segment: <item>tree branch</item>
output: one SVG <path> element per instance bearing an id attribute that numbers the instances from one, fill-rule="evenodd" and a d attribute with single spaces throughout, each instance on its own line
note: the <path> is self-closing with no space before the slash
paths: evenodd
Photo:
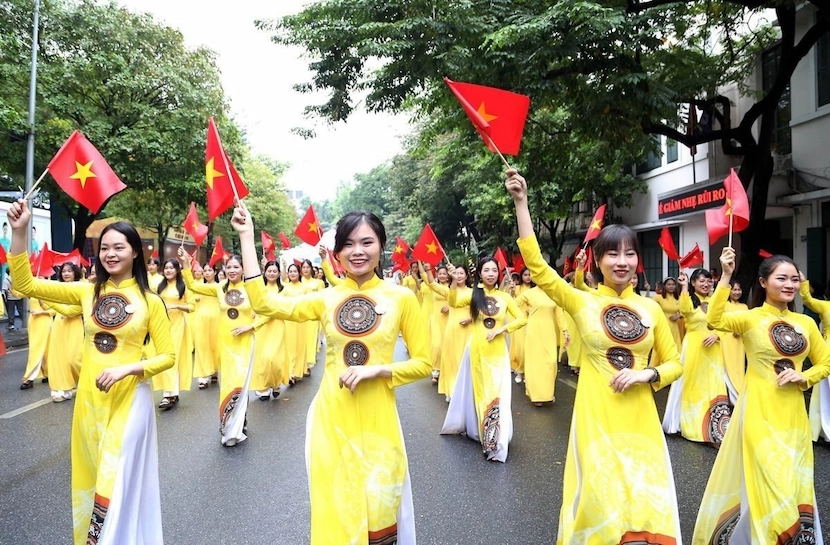
<path id="1" fill-rule="evenodd" d="M 652 8 L 674 4 L 684 4 L 689 2 L 686 0 L 649 0 L 645 1 L 633 0 L 628 0 L 627 5 L 626 12 L 630 14 L 635 14 Z M 762 0 L 733 0 L 728 3 L 731 3 L 744 6 L 748 8 L 758 8 L 769 2 Z"/>

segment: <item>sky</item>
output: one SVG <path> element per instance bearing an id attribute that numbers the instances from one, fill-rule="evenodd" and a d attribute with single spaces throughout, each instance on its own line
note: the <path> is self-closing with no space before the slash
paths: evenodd
<path id="1" fill-rule="evenodd" d="M 150 12 L 158 21 L 181 30 L 188 47 L 206 46 L 217 53 L 217 63 L 221 71 L 221 83 L 230 102 L 232 116 L 245 132 L 252 151 L 291 164 L 283 179 L 288 188 L 302 190 L 314 200 L 333 198 L 339 181 L 350 181 L 356 173 L 367 172 L 402 151 L 401 140 L 409 130 L 407 117 L 368 113 L 359 107 L 345 124 L 329 125 L 303 116 L 305 106 L 322 103 L 324 95 L 314 96 L 293 91 L 292 85 L 309 82 L 308 59 L 302 58 L 304 50 L 277 45 L 270 41 L 270 33 L 257 30 L 253 22 L 258 19 L 272 19 L 300 11 L 307 0 L 238 0 L 231 2 L 216 0 L 120 0 L 120 4 L 136 12 Z M 290 132 L 293 127 L 314 128 L 317 134 L 314 139 L 306 140 Z"/>

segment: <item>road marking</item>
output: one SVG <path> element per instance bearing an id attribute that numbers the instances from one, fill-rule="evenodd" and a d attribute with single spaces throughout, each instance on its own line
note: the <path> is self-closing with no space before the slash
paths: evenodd
<path id="1" fill-rule="evenodd" d="M 577 389 L 577 383 L 569 379 L 565 379 L 560 378 L 556 379 L 561 382 L 574 389 L 574 390 Z"/>
<path id="2" fill-rule="evenodd" d="M 1 415 L 0 414 L 0 419 L 9 419 L 44 405 L 51 403 L 52 401 L 51 397 L 50 397 L 30 404 L 20 408 Z"/>
<path id="3" fill-rule="evenodd" d="M 16 348 L 18 349 L 7 350 L 7 355 L 25 351 L 29 349 L 27 348 Z"/>

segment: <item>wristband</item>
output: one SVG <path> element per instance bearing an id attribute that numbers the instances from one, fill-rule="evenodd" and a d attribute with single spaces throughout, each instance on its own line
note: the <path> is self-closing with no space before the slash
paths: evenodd
<path id="1" fill-rule="evenodd" d="M 646 369 L 653 371 L 653 377 L 651 377 L 648 381 L 648 383 L 655 383 L 659 381 L 660 380 L 660 376 L 659 372 L 656 368 L 652 367 L 646 367 Z"/>
<path id="2" fill-rule="evenodd" d="M 259 274 L 252 276 L 248 277 L 244 277 L 244 280 L 247 281 L 255 279 L 261 277 L 262 275 L 260 272 Z"/>

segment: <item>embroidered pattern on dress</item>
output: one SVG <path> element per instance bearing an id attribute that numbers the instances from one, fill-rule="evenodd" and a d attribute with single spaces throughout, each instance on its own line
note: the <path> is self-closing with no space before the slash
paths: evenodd
<path id="1" fill-rule="evenodd" d="M 373 331 L 377 328 L 380 322 L 380 318 L 375 309 L 377 304 L 367 297 L 360 295 L 356 295 L 346 299 L 339 305 L 335 311 L 335 325 L 339 332 L 348 336 L 361 336 L 369 333 Z"/>
<path id="2" fill-rule="evenodd" d="M 807 343 L 805 339 L 793 326 L 788 323 L 782 321 L 774 323 L 770 326 L 769 333 L 770 339 L 777 351 L 784 356 L 793 356 L 801 353 L 807 348 Z"/>
<path id="3" fill-rule="evenodd" d="M 724 437 L 731 419 L 731 409 L 727 396 L 717 396 L 711 403 L 709 409 L 709 413 L 703 424 L 703 437 L 706 442 L 717 444 L 722 443 Z"/>
<path id="4" fill-rule="evenodd" d="M 618 305 L 613 305 L 603 309 L 601 317 L 603 328 L 608 336 L 618 342 L 625 344 L 630 344 L 638 342 L 645 337 L 647 333 L 647 329 L 638 314 L 629 308 Z"/>
<path id="5" fill-rule="evenodd" d="M 224 399 L 220 406 L 220 434 L 224 436 L 228 422 L 235 408 L 243 388 L 235 388 Z"/>
<path id="6" fill-rule="evenodd" d="M 231 308 L 227 310 L 227 316 L 232 320 L 236 320 L 239 316 L 239 312 L 236 308 Z"/>
<path id="7" fill-rule="evenodd" d="M 108 354 L 114 352 L 117 347 L 117 340 L 115 336 L 109 333 L 103 332 L 97 332 L 93 338 L 93 343 L 98 351 L 104 354 Z"/>
<path id="8" fill-rule="evenodd" d="M 709 545 L 728 545 L 729 542 L 740 518 L 740 504 L 722 514 L 714 528 Z"/>
<path id="9" fill-rule="evenodd" d="M 777 375 L 787 369 L 794 369 L 795 367 L 794 363 L 789 359 L 784 358 L 777 360 L 774 364 L 774 369 Z"/>
<path id="10" fill-rule="evenodd" d="M 130 320 L 132 315 L 127 308 L 130 304 L 129 300 L 124 296 L 118 293 L 110 293 L 100 297 L 92 312 L 93 321 L 100 327 L 106 329 L 114 329 L 122 326 Z"/>
<path id="11" fill-rule="evenodd" d="M 485 303 L 484 308 L 480 311 L 485 315 L 490 317 L 498 315 L 499 310 L 498 301 L 493 297 L 489 296 L 485 296 Z"/>
<path id="12" fill-rule="evenodd" d="M 500 405 L 499 407 L 500 398 L 496 398 L 490 404 L 485 411 L 484 418 L 483 417 L 481 439 L 483 452 L 487 453 L 496 450 L 500 434 Z"/>
<path id="13" fill-rule="evenodd" d="M 109 499 L 95 493 L 94 500 L 93 509 L 91 517 L 87 540 L 87 545 L 97 545 L 100 538 L 108 509 Z"/>
<path id="14" fill-rule="evenodd" d="M 496 323 L 495 319 L 488 317 L 489 318 L 485 318 L 482 322 L 485 328 L 489 329 L 493 329 L 495 327 Z"/>
<path id="15" fill-rule="evenodd" d="M 624 534 L 620 540 L 620 545 L 676 545 L 676 539 L 670 536 L 659 534 L 655 534 L 644 531 L 629 531 Z"/>
<path id="16" fill-rule="evenodd" d="M 349 366 L 358 366 L 365 365 L 369 359 L 369 349 L 365 344 L 359 341 L 351 341 L 346 344 L 343 350 L 343 354 L 344 362 Z"/>
<path id="17" fill-rule="evenodd" d="M 368 531 L 368 545 L 392 545 L 397 543 L 397 524 L 393 524 L 392 526 L 381 530 L 373 531 Z"/>
<path id="18" fill-rule="evenodd" d="M 233 307 L 241 305 L 244 301 L 244 297 L 241 291 L 237 289 L 231 289 L 226 292 L 224 297 L 225 301 L 228 305 Z"/>
<path id="19" fill-rule="evenodd" d="M 812 505 L 802 504 L 798 506 L 799 514 L 799 519 L 794 525 L 779 536 L 777 543 L 781 545 L 818 545 L 815 533 L 814 509 Z"/>
<path id="20" fill-rule="evenodd" d="M 632 368 L 634 363 L 634 356 L 630 349 L 622 347 L 611 347 L 606 352 L 606 357 L 610 364 L 619 370 Z"/>

